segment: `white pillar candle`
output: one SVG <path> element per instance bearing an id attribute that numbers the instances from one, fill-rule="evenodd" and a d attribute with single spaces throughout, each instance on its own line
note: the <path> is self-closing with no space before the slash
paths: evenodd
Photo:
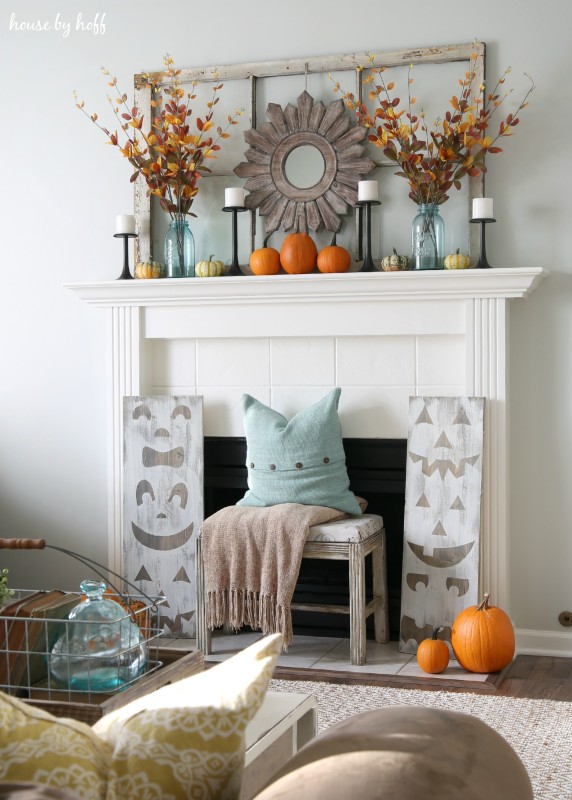
<path id="1" fill-rule="evenodd" d="M 378 201 L 378 185 L 377 181 L 373 181 L 358 181 L 358 202 L 369 201 Z"/>
<path id="2" fill-rule="evenodd" d="M 121 215 L 116 215 L 116 234 L 135 234 L 135 222 L 134 215 L 128 215 L 125 214 Z"/>
<path id="3" fill-rule="evenodd" d="M 493 219 L 493 198 L 473 198 L 472 217 L 474 219 Z"/>
<path id="4" fill-rule="evenodd" d="M 244 207 L 245 203 L 245 193 L 243 188 L 225 188 L 225 207 Z"/>

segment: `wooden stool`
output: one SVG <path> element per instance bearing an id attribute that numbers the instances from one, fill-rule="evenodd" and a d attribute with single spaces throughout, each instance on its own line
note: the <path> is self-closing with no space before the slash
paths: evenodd
<path id="1" fill-rule="evenodd" d="M 374 633 L 376 642 L 383 643 L 389 641 L 385 541 L 385 533 L 382 516 L 365 514 L 360 516 L 312 526 L 301 557 L 325 560 L 347 560 L 349 568 L 349 605 L 333 605 L 292 603 L 291 610 L 320 611 L 330 613 L 350 613 L 350 664 L 360 666 L 366 663 L 366 618 L 374 614 Z M 204 588 L 204 580 L 201 536 L 196 542 L 197 600 L 196 622 L 197 630 L 197 648 L 207 654 L 211 652 L 210 632 L 207 627 Z M 373 599 L 366 603 L 365 580 L 365 557 L 372 553 Z"/>

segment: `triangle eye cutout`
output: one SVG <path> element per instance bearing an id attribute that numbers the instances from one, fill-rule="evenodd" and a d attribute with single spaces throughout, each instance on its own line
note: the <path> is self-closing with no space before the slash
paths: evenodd
<path id="1" fill-rule="evenodd" d="M 453 445 L 450 442 L 444 431 L 443 430 L 436 442 L 435 441 L 434 447 L 442 447 L 450 449 L 453 449 Z"/>
<path id="2" fill-rule="evenodd" d="M 446 536 L 448 535 L 441 522 L 439 521 L 435 527 L 432 533 L 433 536 Z"/>
<path id="3" fill-rule="evenodd" d="M 134 579 L 134 581 L 150 581 L 152 580 L 150 575 L 145 566 L 142 566 Z"/>
<path id="4" fill-rule="evenodd" d="M 462 511 L 466 509 L 462 502 L 459 496 L 457 496 L 450 507 L 451 509 L 456 510 Z"/>
<path id="5" fill-rule="evenodd" d="M 422 494 L 416 504 L 416 506 L 421 507 L 425 507 L 429 508 L 430 504 L 424 492 Z"/>
<path id="6" fill-rule="evenodd" d="M 463 408 L 459 409 L 459 410 L 452 423 L 454 425 L 462 425 L 460 424 L 472 425 L 466 414 Z"/>
<path id="7" fill-rule="evenodd" d="M 182 566 L 177 573 L 173 580 L 174 582 L 181 581 L 190 583 L 191 582 L 189 577 L 186 571 Z"/>
<path id="8" fill-rule="evenodd" d="M 432 425 L 434 424 L 429 414 L 426 406 L 425 405 L 418 418 L 415 423 L 416 424 L 426 423 Z"/>

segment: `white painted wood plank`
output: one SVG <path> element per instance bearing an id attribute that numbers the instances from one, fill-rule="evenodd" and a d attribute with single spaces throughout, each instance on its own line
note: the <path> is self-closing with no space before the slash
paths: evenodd
<path id="1" fill-rule="evenodd" d="M 477 602 L 478 591 L 483 453 L 484 397 L 445 398 L 411 397 L 410 402 L 406 481 L 400 635 L 400 652 L 415 653 L 419 643 L 430 635 L 433 628 L 441 624 L 445 630 L 443 639 L 450 636 L 450 628 L 457 614 L 464 608 Z"/>

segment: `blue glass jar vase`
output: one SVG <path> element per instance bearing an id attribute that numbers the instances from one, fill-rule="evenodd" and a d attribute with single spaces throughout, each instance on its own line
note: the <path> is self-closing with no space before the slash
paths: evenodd
<path id="1" fill-rule="evenodd" d="M 444 243 L 445 239 L 444 232 L 444 222 L 439 213 L 438 204 L 419 204 L 418 212 L 412 223 L 412 264 L 411 269 L 415 270 L 438 269 L 444 269 Z"/>
<path id="2" fill-rule="evenodd" d="M 122 689 L 144 673 L 148 658 L 147 647 L 143 633 L 125 610 L 115 601 L 104 598 L 105 583 L 97 580 L 84 580 L 79 587 L 87 598 L 72 609 L 62 633 L 56 641 L 49 656 L 49 667 L 50 677 L 58 687 L 90 692 L 110 692 Z"/>
<path id="3" fill-rule="evenodd" d="M 171 222 L 165 238 L 164 249 L 164 256 L 166 271 L 166 278 L 195 277 L 195 247 L 194 238 L 185 215 L 181 214 L 175 214 Z"/>

